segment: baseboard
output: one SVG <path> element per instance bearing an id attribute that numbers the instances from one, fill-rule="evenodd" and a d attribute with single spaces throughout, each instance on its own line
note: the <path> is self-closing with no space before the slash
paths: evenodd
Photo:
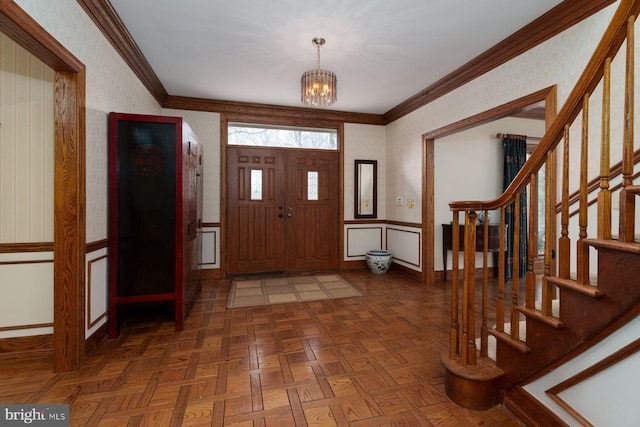
<path id="1" fill-rule="evenodd" d="M 523 422 L 528 426 L 536 427 L 542 425 L 550 427 L 568 427 L 566 423 L 535 398 L 520 387 L 515 387 L 506 391 L 504 397 L 504 405 L 514 413 Z"/>
<path id="2" fill-rule="evenodd" d="M 407 276 L 417 280 L 422 280 L 422 272 L 414 270 L 402 265 L 395 263 L 391 262 L 390 270 L 396 271 Z"/>
<path id="3" fill-rule="evenodd" d="M 474 269 L 474 277 L 477 279 L 483 278 L 484 272 L 483 267 L 479 267 Z M 435 280 L 444 281 L 444 271 L 440 270 L 435 272 Z M 464 278 L 464 270 L 461 266 L 458 271 L 458 279 L 461 280 Z M 453 274 L 453 270 L 447 270 L 447 281 L 451 281 Z M 493 267 L 488 267 L 489 271 L 489 277 L 494 277 L 494 271 Z"/>
<path id="4" fill-rule="evenodd" d="M 0 355 L 35 352 L 53 352 L 53 334 L 47 334 L 45 335 L 38 335 L 21 337 L 7 338 L 0 339 Z"/>
<path id="5" fill-rule="evenodd" d="M 201 270 L 201 278 L 204 279 L 220 279 L 221 277 L 221 273 L 219 268 L 217 269 L 205 269 Z"/>
<path id="6" fill-rule="evenodd" d="M 366 262 L 363 260 L 356 260 L 352 261 L 344 261 L 343 266 L 343 270 L 365 270 L 367 269 Z"/>
<path id="7" fill-rule="evenodd" d="M 99 346 L 100 343 L 107 339 L 108 333 L 108 322 L 103 323 L 96 331 L 85 340 L 85 354 L 88 354 Z"/>

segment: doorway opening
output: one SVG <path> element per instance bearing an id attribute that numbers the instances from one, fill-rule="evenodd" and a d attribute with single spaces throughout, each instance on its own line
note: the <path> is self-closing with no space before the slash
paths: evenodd
<path id="1" fill-rule="evenodd" d="M 544 121 L 546 129 L 552 123 L 556 113 L 556 86 L 551 86 L 478 114 L 429 132 L 423 135 L 424 162 L 423 183 L 423 199 L 425 203 L 423 207 L 423 217 L 434 218 L 436 214 L 435 189 L 435 141 L 462 131 L 506 117 L 513 116 L 524 111 L 529 110 L 534 106 L 544 105 Z M 439 234 L 436 239 L 435 221 L 423 221 L 424 249 L 424 254 L 433 254 L 440 253 L 436 250 L 442 242 L 442 238 Z M 423 276 L 425 281 L 430 284 L 434 283 L 436 279 L 435 257 L 431 255 L 424 259 L 425 270 Z M 545 179 L 550 184 L 545 187 L 550 189 L 548 197 L 555 201 L 555 174 L 547 173 Z M 555 157 L 551 165 L 551 171 L 555 170 Z M 546 224 L 554 230 L 555 224 Z M 451 218 L 447 214 L 447 221 Z M 447 266 L 438 266 L 443 269 Z"/>

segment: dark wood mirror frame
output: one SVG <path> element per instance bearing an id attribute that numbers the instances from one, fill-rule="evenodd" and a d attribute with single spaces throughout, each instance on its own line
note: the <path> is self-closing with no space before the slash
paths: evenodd
<path id="1" fill-rule="evenodd" d="M 355 172 L 354 211 L 354 218 L 377 218 L 377 160 L 355 160 L 354 168 Z"/>

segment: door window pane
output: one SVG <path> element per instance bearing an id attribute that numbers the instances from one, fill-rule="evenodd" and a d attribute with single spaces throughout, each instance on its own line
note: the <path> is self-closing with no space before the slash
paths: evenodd
<path id="1" fill-rule="evenodd" d="M 307 184 L 307 200 L 319 200 L 318 193 L 318 171 L 308 171 Z"/>
<path id="2" fill-rule="evenodd" d="M 262 170 L 258 170 L 252 169 L 251 172 L 251 200 L 262 200 Z"/>

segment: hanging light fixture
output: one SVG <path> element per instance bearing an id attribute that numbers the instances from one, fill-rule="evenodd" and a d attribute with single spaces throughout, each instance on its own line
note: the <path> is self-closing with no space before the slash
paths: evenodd
<path id="1" fill-rule="evenodd" d="M 314 107 L 328 107 L 337 101 L 337 78 L 334 72 L 320 69 L 320 49 L 325 43 L 325 39 L 317 37 L 311 41 L 317 48 L 317 68 L 304 72 L 301 78 L 301 101 L 305 106 Z"/>

